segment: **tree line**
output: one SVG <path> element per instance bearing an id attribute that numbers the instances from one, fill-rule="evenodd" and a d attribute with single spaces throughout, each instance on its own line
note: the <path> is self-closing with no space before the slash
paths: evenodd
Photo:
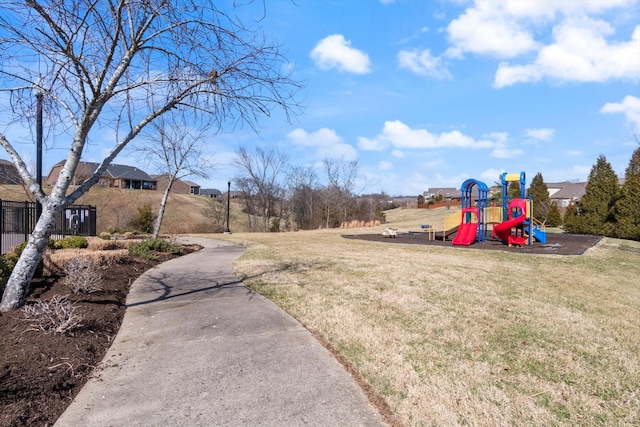
<path id="1" fill-rule="evenodd" d="M 549 226 L 563 226 L 565 232 L 598 235 L 640 241 L 640 146 L 633 152 L 625 173 L 624 182 L 621 186 L 619 178 L 604 155 L 599 156 L 591 170 L 586 184 L 585 193 L 579 202 L 573 202 L 569 204 L 562 219 L 558 206 L 554 203 L 550 203 L 547 188 L 540 172 L 534 177 L 529 188 L 528 192 L 532 197 L 535 210 L 535 217 Z"/>
<path id="2" fill-rule="evenodd" d="M 383 193 L 356 197 L 358 177 L 358 162 L 341 159 L 324 158 L 320 173 L 312 166 L 295 166 L 289 164 L 287 155 L 277 148 L 264 148 L 257 146 L 253 152 L 242 146 L 237 151 L 233 163 L 238 171 L 233 180 L 234 186 L 241 194 L 240 201 L 247 216 L 250 231 L 288 231 L 304 229 L 335 228 L 354 221 L 362 222 L 385 221 L 383 209 L 394 207 L 388 203 L 389 197 Z"/>

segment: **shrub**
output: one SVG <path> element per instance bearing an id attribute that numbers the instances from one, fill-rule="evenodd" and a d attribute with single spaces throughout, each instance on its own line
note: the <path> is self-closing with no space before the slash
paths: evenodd
<path id="1" fill-rule="evenodd" d="M 178 255 L 182 254 L 182 248 L 178 245 L 174 244 L 162 239 L 146 239 L 134 245 L 130 248 L 130 252 L 132 255 L 144 257 L 148 259 L 154 260 L 158 258 L 153 252 L 173 253 Z"/>
<path id="2" fill-rule="evenodd" d="M 26 241 L 12 248 L 8 253 L 4 255 L 4 260 L 8 269 L 4 283 L 6 286 L 6 281 L 10 275 L 18 260 L 27 244 Z M 44 269 L 44 263 L 41 258 L 34 273 L 34 277 L 42 277 Z M 49 249 L 54 249 L 55 245 L 55 241 L 53 239 L 49 239 L 46 248 Z"/>
<path id="3" fill-rule="evenodd" d="M 107 232 L 101 232 L 98 237 L 103 240 L 111 240 L 111 234 Z"/>
<path id="4" fill-rule="evenodd" d="M 552 202 L 549 209 L 546 220 L 546 225 L 550 227 L 558 227 L 562 225 L 562 217 L 556 202 Z"/>
<path id="5" fill-rule="evenodd" d="M 15 264 L 14 260 L 10 259 L 4 255 L 0 255 L 0 295 L 3 295 L 6 284 Z"/>
<path id="6" fill-rule="evenodd" d="M 94 262 L 87 258 L 82 257 L 71 260 L 64 269 L 65 276 L 62 280 L 63 284 L 71 289 L 75 294 L 82 293 L 92 293 L 102 290 L 102 278 L 97 270 Z"/>
<path id="7" fill-rule="evenodd" d="M 46 332 L 58 333 L 63 334 L 69 332 L 80 325 L 82 319 L 81 316 L 75 314 L 76 307 L 66 296 L 54 295 L 51 301 L 37 300 L 33 305 L 27 305 L 22 308 L 22 312 L 25 320 L 31 322 L 31 326 Z"/>
<path id="8" fill-rule="evenodd" d="M 79 236 L 74 236 L 70 237 L 64 238 L 56 242 L 54 248 L 57 249 L 69 249 L 74 248 L 83 249 L 88 247 L 88 241 L 85 237 Z"/>
<path id="9" fill-rule="evenodd" d="M 155 216 L 152 211 L 151 204 L 145 203 L 144 205 L 138 208 L 137 215 L 128 225 L 135 230 L 145 233 L 149 233 L 153 229 L 155 221 Z"/>

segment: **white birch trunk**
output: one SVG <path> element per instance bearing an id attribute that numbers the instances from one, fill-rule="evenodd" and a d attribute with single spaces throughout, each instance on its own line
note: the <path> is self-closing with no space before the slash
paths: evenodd
<path id="1" fill-rule="evenodd" d="M 152 238 L 154 239 L 158 239 L 160 229 L 165 211 L 168 200 L 169 194 L 173 183 L 173 179 L 169 180 L 169 181 L 162 198 L 157 218 L 154 227 Z"/>

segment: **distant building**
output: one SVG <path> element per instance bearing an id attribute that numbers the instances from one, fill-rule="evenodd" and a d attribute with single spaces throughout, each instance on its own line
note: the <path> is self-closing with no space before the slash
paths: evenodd
<path id="1" fill-rule="evenodd" d="M 123 165 L 111 164 L 100 177 L 97 186 L 109 188 L 136 189 L 141 189 L 156 190 L 158 183 L 145 172 L 135 167 Z M 79 162 L 77 169 L 72 181 L 71 185 L 79 185 L 87 179 L 98 167 L 99 163 L 83 162 Z M 53 166 L 44 184 L 51 186 L 55 184 L 64 165 L 64 160 Z"/>
<path id="2" fill-rule="evenodd" d="M 584 195 L 586 190 L 586 182 L 578 182 L 580 183 L 565 181 L 567 182 L 553 183 L 548 183 L 546 184 L 549 195 L 550 201 L 556 203 L 559 208 L 565 208 L 572 203 L 579 202 Z"/>
<path id="3" fill-rule="evenodd" d="M 199 194 L 212 198 L 222 198 L 222 194 L 220 190 L 216 189 L 201 189 Z"/>
<path id="4" fill-rule="evenodd" d="M 177 179 L 172 183 L 171 193 L 178 194 L 192 194 L 197 195 L 201 194 L 200 185 L 190 181 Z M 156 186 L 157 190 L 164 192 L 168 185 L 168 179 L 167 175 L 153 175 L 150 177 L 156 181 Z"/>
<path id="5" fill-rule="evenodd" d="M 5 185 L 12 185 L 21 184 L 21 178 L 17 171 L 14 164 L 8 160 L 0 159 L 0 184 Z"/>
<path id="6" fill-rule="evenodd" d="M 429 189 L 423 193 L 426 201 L 433 200 L 440 200 L 444 201 L 461 200 L 462 198 L 462 194 L 459 188 L 445 188 L 434 187 Z"/>

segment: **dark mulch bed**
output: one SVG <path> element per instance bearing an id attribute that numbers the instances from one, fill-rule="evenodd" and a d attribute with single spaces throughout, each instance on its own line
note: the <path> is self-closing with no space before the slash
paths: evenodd
<path id="1" fill-rule="evenodd" d="M 99 365 L 119 329 L 126 308 L 125 301 L 132 282 L 145 271 L 178 255 L 158 254 L 159 259 L 153 261 L 139 257 L 130 257 L 126 262 L 109 266 L 100 271 L 103 278 L 101 291 L 91 294 L 74 294 L 61 283 L 60 277 L 45 277 L 33 280 L 27 299 L 27 305 L 38 299 L 49 300 L 55 295 L 65 295 L 78 306 L 76 313 L 82 316 L 81 327 L 64 334 L 45 333 L 24 321 L 21 310 L 0 314 L 0 426 L 52 426 Z M 196 246 L 182 246 L 185 254 L 200 249 Z"/>
<path id="2" fill-rule="evenodd" d="M 561 233 L 547 234 L 547 240 L 546 244 L 535 242 L 530 246 L 509 246 L 498 240 L 490 239 L 481 243 L 475 243 L 469 246 L 454 246 L 449 238 L 447 241 L 439 240 L 429 240 L 426 233 L 416 232 L 418 233 L 398 233 L 398 236 L 394 238 L 378 234 L 344 235 L 342 237 L 350 239 L 354 239 L 395 244 L 412 244 L 436 246 L 488 250 L 498 250 L 518 253 L 541 254 L 564 255 L 579 255 L 596 244 L 601 240 L 602 236 Z"/>

